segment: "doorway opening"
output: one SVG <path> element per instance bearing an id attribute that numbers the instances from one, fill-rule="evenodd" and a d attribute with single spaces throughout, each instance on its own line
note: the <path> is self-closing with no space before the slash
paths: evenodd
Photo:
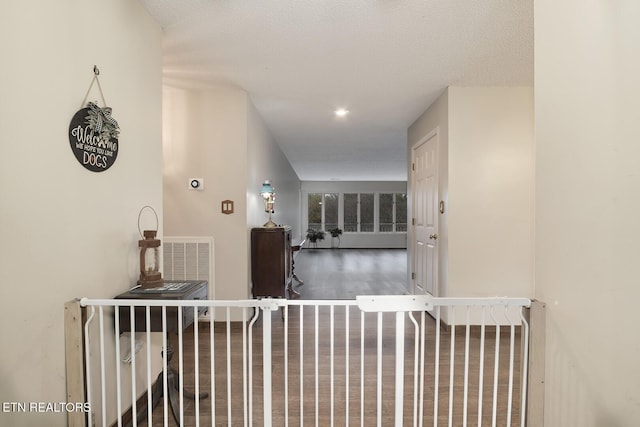
<path id="1" fill-rule="evenodd" d="M 361 295 L 399 295 L 411 293 L 409 285 L 407 241 L 408 219 L 407 181 L 337 181 L 333 182 L 302 182 L 300 194 L 302 237 L 307 239 L 303 249 L 294 255 L 295 274 L 306 284 L 294 287 L 303 299 L 349 299 Z M 312 239 L 314 233 L 308 234 L 311 229 L 323 234 L 322 239 Z"/>

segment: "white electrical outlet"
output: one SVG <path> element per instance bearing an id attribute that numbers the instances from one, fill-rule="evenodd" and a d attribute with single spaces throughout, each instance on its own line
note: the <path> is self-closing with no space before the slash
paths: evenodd
<path id="1" fill-rule="evenodd" d="M 188 182 L 188 185 L 189 189 L 198 190 L 203 190 L 204 188 L 204 182 L 203 178 L 190 178 Z"/>

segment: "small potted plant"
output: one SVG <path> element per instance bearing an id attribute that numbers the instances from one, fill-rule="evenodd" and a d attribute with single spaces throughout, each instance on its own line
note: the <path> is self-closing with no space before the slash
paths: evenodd
<path id="1" fill-rule="evenodd" d="M 339 248 L 340 246 L 340 236 L 342 233 L 342 229 L 341 229 L 337 227 L 332 229 L 328 230 L 332 238 L 331 245 L 332 248 Z M 337 240 L 337 245 L 335 242 L 336 238 Z"/>
<path id="2" fill-rule="evenodd" d="M 307 230 L 306 238 L 310 241 L 314 248 L 317 248 L 317 242 L 323 240 L 325 236 L 325 232 L 321 230 L 316 230 L 311 228 Z"/>

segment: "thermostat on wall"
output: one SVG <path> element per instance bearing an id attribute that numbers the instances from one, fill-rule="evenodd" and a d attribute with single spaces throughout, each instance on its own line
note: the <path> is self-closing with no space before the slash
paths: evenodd
<path id="1" fill-rule="evenodd" d="M 204 180 L 201 178 L 190 178 L 189 181 L 189 187 L 190 189 L 199 190 L 203 190 L 204 188 Z"/>

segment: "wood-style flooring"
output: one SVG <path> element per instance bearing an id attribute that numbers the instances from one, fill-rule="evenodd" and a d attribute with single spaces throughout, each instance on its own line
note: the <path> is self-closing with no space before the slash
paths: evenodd
<path id="1" fill-rule="evenodd" d="M 332 321 L 328 307 L 307 307 L 290 306 L 287 312 L 287 332 L 280 312 L 270 312 L 272 322 L 273 426 L 284 426 L 287 412 L 288 426 L 345 426 L 377 426 L 378 392 L 381 391 L 381 426 L 393 426 L 395 398 L 395 319 L 393 314 L 382 315 L 382 337 L 377 338 L 378 319 L 376 314 L 364 314 L 364 330 L 361 329 L 361 312 L 355 307 L 336 307 Z M 425 359 L 424 376 L 415 384 L 414 375 L 415 331 L 409 320 L 405 329 L 404 425 L 414 425 L 414 387 L 424 390 L 422 420 L 426 426 L 433 426 L 435 416 L 438 426 L 459 426 L 492 425 L 494 416 L 500 426 L 520 425 L 520 369 L 519 330 L 516 330 L 515 353 L 510 361 L 509 335 L 501 334 L 496 376 L 495 330 L 489 327 L 484 335 L 484 355 L 480 357 L 481 334 L 477 328 L 470 331 L 469 358 L 465 359 L 465 329 L 455 328 L 455 356 L 450 355 L 452 328 L 442 328 L 428 314 L 424 318 Z M 198 356 L 200 391 L 211 392 L 211 379 L 215 377 L 214 388 L 215 399 L 207 398 L 199 402 L 199 426 L 230 426 L 263 425 L 262 318 L 246 336 L 240 323 L 215 323 L 213 333 L 206 323 L 200 324 Z M 406 293 L 406 251 L 341 250 L 304 250 L 296 259 L 296 273 L 306 283 L 298 288 L 302 299 L 350 299 L 360 294 Z M 184 382 L 187 389 L 193 390 L 195 381 L 194 370 L 195 353 L 193 327 L 184 334 Z M 248 381 L 249 368 L 243 368 L 243 337 L 253 342 L 251 367 L 252 380 Z M 184 416 L 186 426 L 196 425 L 195 401 L 185 399 Z M 511 414 L 507 409 L 509 394 L 509 362 L 514 364 Z M 164 426 L 162 402 L 153 413 L 153 426 Z M 382 354 L 382 381 L 378 381 L 378 351 Z M 245 404 L 250 395 L 254 401 L 252 412 Z M 441 334 L 437 359 L 436 335 Z M 285 375 L 288 379 L 288 395 L 285 399 Z M 168 425 L 176 425 L 169 410 Z M 494 415 L 494 380 L 497 384 Z M 211 335 L 214 342 L 214 352 L 209 347 Z M 481 365 L 484 382 L 479 383 Z M 416 319 L 420 323 L 422 313 L 416 313 Z M 227 343 L 231 343 L 231 351 L 227 354 Z M 481 392 L 482 407 L 477 406 Z M 468 378 L 465 389 L 465 365 Z M 172 363 L 177 366 L 177 352 Z M 436 365 L 439 381 L 436 388 Z M 433 409 L 437 400 L 437 416 Z M 210 375 L 212 364 L 216 373 Z M 216 406 L 212 414 L 212 400 Z M 454 371 L 449 370 L 453 361 Z"/>
<path id="2" fill-rule="evenodd" d="M 293 286 L 296 291 L 300 292 L 302 299 L 318 300 L 323 299 L 353 299 L 359 295 L 395 295 L 408 293 L 407 266 L 407 249 L 313 249 L 305 248 L 296 255 L 294 259 L 295 272 L 300 279 L 304 281 L 304 286 Z"/>

